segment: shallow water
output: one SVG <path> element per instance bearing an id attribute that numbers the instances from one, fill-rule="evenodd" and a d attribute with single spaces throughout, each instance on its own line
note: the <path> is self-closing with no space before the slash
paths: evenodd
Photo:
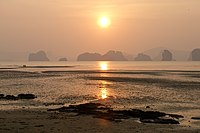
<path id="1" fill-rule="evenodd" d="M 75 104 L 87 102 L 101 102 L 112 107 L 112 108 L 123 109 L 137 108 L 145 110 L 157 110 L 172 113 L 178 113 L 184 115 L 186 119 L 182 121 L 183 124 L 190 125 L 198 127 L 199 123 L 195 121 L 196 122 L 187 123 L 192 116 L 199 116 L 200 112 L 200 62 L 56 62 L 48 62 L 44 63 L 38 62 L 18 62 L 14 63 L 4 62 L 0 62 L 0 93 L 15 95 L 22 93 L 30 93 L 34 94 L 38 97 L 33 100 L 26 100 L 10 101 L 0 100 L 0 110 L 27 108 L 53 108 L 60 107 L 64 105 Z M 150 106 L 150 109 L 146 109 L 146 106 Z"/>

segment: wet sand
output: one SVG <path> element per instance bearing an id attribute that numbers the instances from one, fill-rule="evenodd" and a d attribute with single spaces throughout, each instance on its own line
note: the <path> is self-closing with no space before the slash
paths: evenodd
<path id="1" fill-rule="evenodd" d="M 199 78 L 200 71 L 122 71 L 124 72 L 114 71 L 103 72 L 94 70 L 95 71 L 39 71 L 1 70 L 0 73 L 0 91 L 4 94 L 11 94 L 16 95 L 20 93 L 32 93 L 39 97 L 35 100 L 25 101 L 21 100 L 15 101 L 1 101 L 0 120 L 0 133 L 27 132 L 41 132 L 48 133 L 61 132 L 74 133 L 81 132 L 126 133 L 138 132 L 157 133 L 178 133 L 200 133 L 200 120 L 192 120 L 191 117 L 199 117 L 199 113 L 200 109 L 199 104 L 199 89 L 200 85 Z M 98 91 L 103 88 L 110 90 L 110 94 L 111 98 L 106 101 L 118 107 L 119 105 L 134 106 L 141 105 L 142 107 L 137 107 L 145 110 L 146 105 L 150 106 L 150 110 L 159 111 L 163 111 L 167 113 L 175 113 L 183 115 L 184 118 L 180 125 L 160 124 L 154 124 L 140 123 L 132 119 L 121 120 L 123 122 L 115 122 L 83 115 L 79 116 L 69 113 L 48 112 L 47 109 L 51 103 L 61 107 L 66 103 L 73 103 L 74 99 L 79 99 L 75 102 L 83 101 L 88 98 L 88 101 L 98 98 L 96 95 Z M 33 108 L 42 106 L 42 109 L 33 109 Z M 14 110 L 13 106 L 18 110 Z"/>
<path id="2" fill-rule="evenodd" d="M 191 128 L 187 126 L 174 125 L 156 124 L 149 124 L 139 123 L 135 121 L 132 119 L 124 120 L 121 122 L 113 122 L 101 119 L 95 118 L 91 116 L 76 116 L 73 114 L 68 113 L 48 112 L 46 110 L 40 111 L 42 110 L 32 110 L 22 109 L 20 110 L 0 111 L 0 132 L 5 133 L 11 133 L 16 132 L 25 133 L 29 132 L 30 133 L 53 133 L 57 132 L 70 133 L 80 133 L 84 132 L 91 133 L 97 132 L 104 133 L 131 133 L 135 132 L 140 133 L 176 133 L 199 133 L 200 129 Z"/>

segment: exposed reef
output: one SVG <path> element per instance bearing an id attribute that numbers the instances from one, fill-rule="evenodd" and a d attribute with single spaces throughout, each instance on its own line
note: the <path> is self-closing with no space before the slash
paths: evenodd
<path id="1" fill-rule="evenodd" d="M 14 100 L 27 99 L 34 99 L 37 97 L 35 95 L 31 94 L 20 94 L 17 96 L 12 95 L 8 95 L 0 94 L 0 100 Z"/>
<path id="2" fill-rule="evenodd" d="M 70 105 L 66 107 L 63 107 L 55 109 L 50 109 L 47 111 L 54 111 L 70 113 L 75 113 L 78 115 L 91 115 L 95 118 L 98 118 L 107 120 L 111 121 L 120 122 L 124 119 L 137 118 L 142 122 L 145 123 L 149 123 L 168 124 L 179 124 L 179 123 L 178 119 L 183 118 L 183 116 L 175 114 L 168 114 L 163 112 L 153 111 L 143 111 L 138 109 L 124 110 L 114 110 L 111 108 L 99 103 L 86 103 L 84 104 L 74 105 Z"/>

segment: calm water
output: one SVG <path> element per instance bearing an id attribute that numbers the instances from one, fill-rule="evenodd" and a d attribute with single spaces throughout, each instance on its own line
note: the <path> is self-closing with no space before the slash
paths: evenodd
<path id="1" fill-rule="evenodd" d="M 200 62 L 0 62 L 0 93 L 16 95 L 20 93 L 30 93 L 34 94 L 38 97 L 33 100 L 6 101 L 2 100 L 0 102 L 0 109 L 21 109 L 22 107 L 29 108 L 56 108 L 71 104 L 75 104 L 87 102 L 101 102 L 110 106 L 113 108 L 122 109 L 137 108 L 146 110 L 145 106 L 150 106 L 150 110 L 157 110 L 172 113 L 178 113 L 183 115 L 188 119 L 193 116 L 198 116 L 200 112 Z M 186 120 L 182 122 L 187 124 L 187 120 Z M 26 68 L 21 66 L 26 65 Z"/>
<path id="2" fill-rule="evenodd" d="M 133 62 L 104 62 L 108 64 L 108 69 L 111 70 L 200 70 L 200 62 L 159 62 L 160 61 L 154 62 L 137 62 L 131 61 Z M 70 69 L 68 68 L 67 70 L 99 70 L 101 69 L 99 63 L 103 63 L 101 62 L 0 62 L 0 68 L 5 67 L 19 67 L 23 65 L 38 66 L 76 66 Z M 63 69 L 65 70 L 67 69 Z"/>

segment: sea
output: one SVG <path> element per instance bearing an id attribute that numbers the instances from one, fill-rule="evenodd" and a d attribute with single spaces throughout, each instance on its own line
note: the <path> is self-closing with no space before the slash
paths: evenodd
<path id="1" fill-rule="evenodd" d="M 171 62 L 149 61 L 143 62 L 137 61 L 110 61 L 72 62 L 69 61 L 65 62 L 0 62 L 0 94 L 8 95 L 29 94 L 33 94 L 37 96 L 37 98 L 33 100 L 0 100 L 0 110 L 34 109 L 42 109 L 57 108 L 74 104 L 93 102 L 100 102 L 114 109 L 132 109 L 130 108 L 157 111 L 161 111 L 183 115 L 184 119 L 180 123 L 184 125 L 188 125 L 196 127 L 200 127 L 199 122 L 190 119 L 193 117 L 200 117 L 200 62 L 189 62 L 191 61 L 184 62 L 173 61 Z"/>

